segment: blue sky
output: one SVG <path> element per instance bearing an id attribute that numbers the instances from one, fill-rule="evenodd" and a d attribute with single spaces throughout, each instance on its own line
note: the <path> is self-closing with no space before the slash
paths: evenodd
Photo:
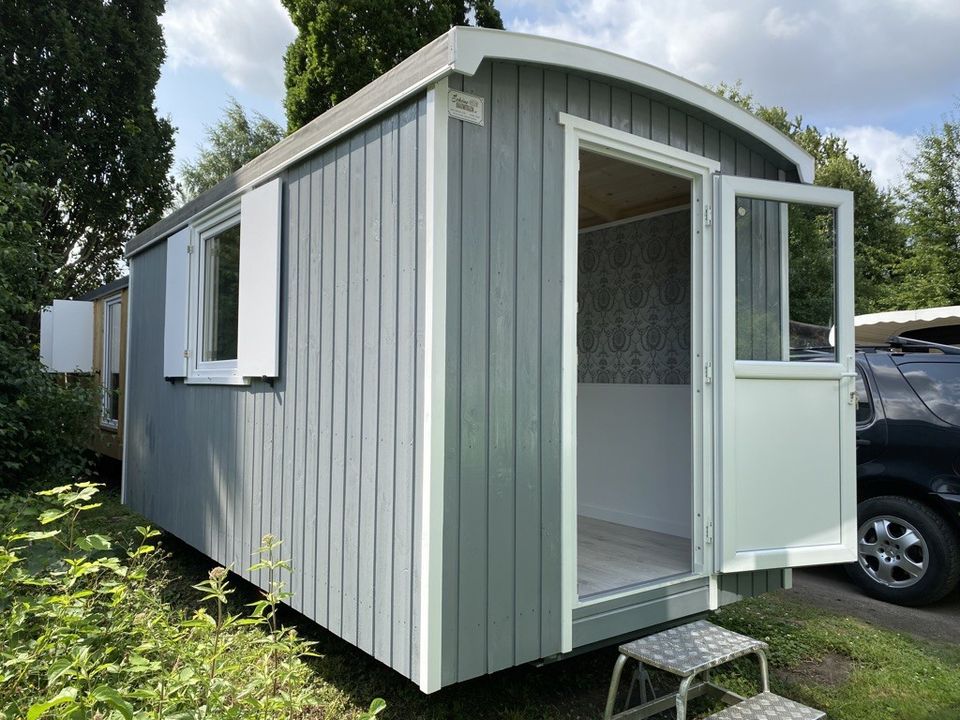
<path id="1" fill-rule="evenodd" d="M 604 48 L 648 62 L 704 84 L 741 81 L 763 104 L 779 104 L 819 126 L 841 132 L 884 185 L 898 181 L 902 160 L 912 153 L 917 134 L 936 124 L 960 102 L 960 53 L 955 42 L 960 35 L 960 3 L 955 0 L 810 0 L 803 2 L 760 0 L 661 0 L 657 2 L 628 0 L 496 0 L 507 29 L 564 38 Z M 168 55 L 157 90 L 157 108 L 177 126 L 176 165 L 195 156 L 205 128 L 218 120 L 229 96 L 284 125 L 282 53 L 296 32 L 278 0 L 169 0 L 162 19 Z"/>

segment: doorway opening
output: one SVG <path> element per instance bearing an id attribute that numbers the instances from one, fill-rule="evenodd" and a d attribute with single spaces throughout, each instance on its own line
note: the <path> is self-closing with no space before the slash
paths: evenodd
<path id="1" fill-rule="evenodd" d="M 692 538 L 693 498 L 691 361 L 691 180 L 580 148 L 577 271 L 577 587 L 580 601 L 690 573 L 693 567 Z"/>

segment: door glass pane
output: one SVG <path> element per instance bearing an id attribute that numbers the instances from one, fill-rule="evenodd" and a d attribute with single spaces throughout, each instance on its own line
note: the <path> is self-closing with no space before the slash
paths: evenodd
<path id="1" fill-rule="evenodd" d="M 820 361 L 835 359 L 836 351 L 830 344 L 830 330 L 834 323 L 836 303 L 835 263 L 836 247 L 835 209 L 792 203 L 784 203 L 737 196 L 736 201 L 736 357 L 740 360 Z"/>
<path id="2" fill-rule="evenodd" d="M 238 312 L 239 290 L 239 259 L 240 225 L 236 224 L 204 239 L 203 284 L 203 361 L 233 360 L 237 358 Z"/>

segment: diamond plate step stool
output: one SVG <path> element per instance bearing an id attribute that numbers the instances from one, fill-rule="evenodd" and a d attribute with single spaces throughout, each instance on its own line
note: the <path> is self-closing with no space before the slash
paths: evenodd
<path id="1" fill-rule="evenodd" d="M 825 713 L 769 692 L 764 692 L 709 716 L 705 720 L 821 720 L 826 717 Z"/>
<path id="2" fill-rule="evenodd" d="M 756 654 L 760 665 L 762 692 L 770 696 L 766 653 L 766 643 L 722 628 L 706 621 L 700 620 L 632 641 L 619 647 L 620 654 L 614 667 L 603 720 L 639 720 L 664 711 L 675 705 L 677 720 L 686 720 L 687 701 L 705 695 L 716 696 L 729 704 L 745 702 L 744 698 L 711 682 L 709 676 L 710 670 L 740 657 Z M 640 663 L 641 705 L 626 710 L 614 716 L 613 710 L 623 668 L 630 658 Z M 681 677 L 680 689 L 675 693 L 647 702 L 643 678 L 647 665 Z M 744 715 L 743 718 L 762 718 L 762 715 Z"/>

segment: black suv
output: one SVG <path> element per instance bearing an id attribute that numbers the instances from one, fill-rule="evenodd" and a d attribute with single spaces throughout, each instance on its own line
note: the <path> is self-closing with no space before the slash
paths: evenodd
<path id="1" fill-rule="evenodd" d="M 850 577 L 869 595 L 901 605 L 919 605 L 937 601 L 955 589 L 960 578 L 960 348 L 897 338 L 886 348 L 857 349 L 858 562 L 847 566 Z"/>

